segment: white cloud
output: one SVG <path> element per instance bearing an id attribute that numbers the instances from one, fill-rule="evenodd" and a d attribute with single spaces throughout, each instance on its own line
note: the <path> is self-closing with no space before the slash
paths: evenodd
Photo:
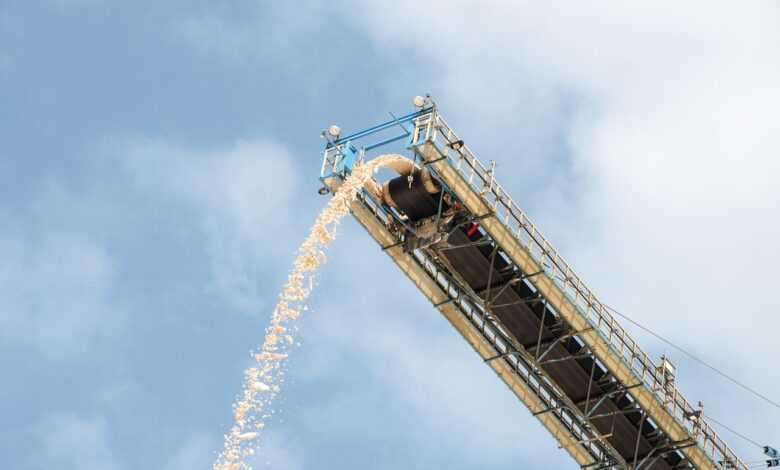
<path id="1" fill-rule="evenodd" d="M 182 440 L 177 451 L 173 453 L 167 463 L 163 466 L 163 470 L 189 470 L 199 468 L 208 468 L 214 457 L 214 450 L 219 442 L 210 435 L 203 433 L 192 433 Z"/>
<path id="2" fill-rule="evenodd" d="M 38 419 L 31 429 L 36 453 L 28 459 L 31 467 L 44 469 L 55 468 L 70 468 L 80 470 L 119 470 L 128 468 L 128 463 L 115 452 L 115 448 L 122 448 L 113 444 L 113 431 L 106 418 L 101 415 L 85 416 L 70 412 L 58 412 Z M 160 467 L 164 470 L 188 470 L 196 468 L 208 468 L 213 459 L 214 451 L 217 441 L 212 435 L 200 432 L 187 432 L 170 429 L 164 432 L 148 430 L 144 434 L 145 440 L 149 440 L 156 447 L 162 447 L 163 462 Z M 149 456 L 136 455 L 137 461 L 149 463 Z"/>
<path id="3" fill-rule="evenodd" d="M 0 336 L 6 344 L 31 346 L 50 360 L 65 361 L 75 359 L 91 362 L 110 357 L 124 329 L 125 305 L 116 297 L 115 284 L 118 274 L 118 265 L 97 234 L 84 231 L 77 213 L 83 211 L 98 215 L 101 211 L 89 209 L 90 201 L 60 187 L 56 190 L 46 191 L 29 207 L 23 209 L 24 215 L 7 214 L 0 225 L 0 259 L 4 260 L 0 267 Z M 46 194 L 58 194 L 57 199 L 49 198 Z"/>
<path id="4" fill-rule="evenodd" d="M 135 382 L 126 378 L 121 378 L 115 381 L 100 385 L 95 391 L 95 403 L 103 410 L 110 410 L 114 415 L 125 416 L 133 410 L 133 406 L 137 403 L 141 393 L 140 386 Z"/>
<path id="5" fill-rule="evenodd" d="M 134 186 L 153 207 L 163 206 L 184 216 L 187 223 L 182 229 L 184 235 L 190 230 L 187 226 L 197 227 L 204 236 L 212 273 L 212 289 L 235 308 L 247 312 L 255 312 L 267 301 L 260 298 L 259 290 L 262 286 L 259 280 L 266 263 L 272 262 L 281 254 L 277 252 L 279 233 L 283 233 L 290 219 L 288 209 L 295 194 L 298 180 L 290 155 L 283 146 L 267 141 L 240 141 L 229 147 L 210 150 L 198 150 L 155 139 L 105 143 L 104 150 L 117 156 Z"/>
<path id="6" fill-rule="evenodd" d="M 232 3 L 233 16 L 217 14 L 215 9 L 207 14 L 187 16 L 175 22 L 174 27 L 179 36 L 202 52 L 217 55 L 238 63 L 250 62 L 272 58 L 284 59 L 284 63 L 288 66 L 297 64 L 299 57 L 294 51 L 300 51 L 310 39 L 311 35 L 321 31 L 324 25 L 323 19 L 327 13 L 327 6 L 321 2 L 310 1 L 305 2 L 264 4 L 260 2 L 249 2 L 248 6 L 241 7 Z"/>
<path id="7" fill-rule="evenodd" d="M 251 458 L 249 463 L 256 469 L 267 468 L 291 470 L 300 470 L 311 467 L 306 465 L 305 455 L 291 443 L 295 440 L 292 436 L 270 430 L 264 434 L 262 444 L 256 453 L 255 457 Z"/>
<path id="8" fill-rule="evenodd" d="M 71 468 L 81 470 L 118 470 L 124 468 L 117 460 L 111 449 L 110 440 L 110 435 L 105 418 L 100 416 L 84 417 L 71 413 L 62 413 L 49 416 L 38 421 L 34 427 L 34 436 L 37 451 L 35 456 L 31 457 L 33 468 L 47 469 L 52 468 Z"/>

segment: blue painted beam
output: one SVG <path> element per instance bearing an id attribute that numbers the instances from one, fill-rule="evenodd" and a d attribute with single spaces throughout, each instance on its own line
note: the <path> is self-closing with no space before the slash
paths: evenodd
<path id="1" fill-rule="evenodd" d="M 365 151 L 369 151 L 375 148 L 397 141 L 408 137 L 412 132 L 407 132 L 407 133 L 378 142 L 365 147 L 364 148 Z"/>
<path id="2" fill-rule="evenodd" d="M 406 115 L 399 118 L 378 125 L 370 128 L 338 139 L 333 142 L 333 144 L 329 144 L 325 147 L 327 148 L 333 145 L 338 145 L 348 141 L 353 141 L 374 133 L 384 130 L 402 123 L 409 122 L 418 117 L 431 112 L 433 108 L 426 108 Z"/>

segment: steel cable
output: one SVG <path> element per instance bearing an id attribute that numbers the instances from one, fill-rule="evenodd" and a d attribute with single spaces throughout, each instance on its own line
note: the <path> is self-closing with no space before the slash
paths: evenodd
<path id="1" fill-rule="evenodd" d="M 682 353 L 692 360 L 709 369 L 739 387 L 776 408 L 780 409 L 780 403 L 779 403 L 732 377 L 705 361 L 669 340 L 618 311 L 608 305 L 604 304 L 607 309 L 649 334 L 653 336 L 671 347 Z"/>

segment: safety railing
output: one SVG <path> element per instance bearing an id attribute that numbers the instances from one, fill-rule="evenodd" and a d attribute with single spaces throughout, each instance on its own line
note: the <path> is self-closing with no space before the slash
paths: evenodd
<path id="1" fill-rule="evenodd" d="M 494 215 L 516 238 L 590 324 L 610 346 L 612 350 L 653 393 L 658 401 L 697 441 L 699 445 L 715 463 L 727 468 L 748 469 L 747 465 L 740 460 L 704 419 L 691 419 L 699 414 L 678 390 L 675 386 L 669 387 L 657 365 L 638 345 L 554 248 L 495 178 L 495 166 L 486 167 L 459 138 L 447 123 L 435 110 L 415 118 L 412 139 L 412 146 L 431 142 L 437 149 L 492 209 Z"/>
<path id="2" fill-rule="evenodd" d="M 341 145 L 336 145 L 326 148 L 323 155 L 323 162 L 320 174 L 322 178 L 329 176 L 336 172 L 337 168 L 338 159 L 341 155 L 342 150 L 345 144 L 339 144 Z"/>

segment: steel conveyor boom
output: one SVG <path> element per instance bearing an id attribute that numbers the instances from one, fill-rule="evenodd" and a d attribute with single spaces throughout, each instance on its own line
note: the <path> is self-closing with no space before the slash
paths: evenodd
<path id="1" fill-rule="evenodd" d="M 321 178 L 327 189 L 335 192 L 352 165 L 394 142 L 406 141 L 416 160 L 384 184 L 377 183 L 359 195 L 352 207 L 353 214 L 383 249 L 583 468 L 680 469 L 748 468 L 708 425 L 700 410 L 692 407 L 678 390 L 666 362 L 654 363 L 571 269 L 495 179 L 494 168 L 484 166 L 442 118 L 433 106 L 355 134 L 330 141 L 325 151 Z M 363 141 L 400 128 L 401 135 L 380 140 L 379 144 L 358 145 Z"/>

